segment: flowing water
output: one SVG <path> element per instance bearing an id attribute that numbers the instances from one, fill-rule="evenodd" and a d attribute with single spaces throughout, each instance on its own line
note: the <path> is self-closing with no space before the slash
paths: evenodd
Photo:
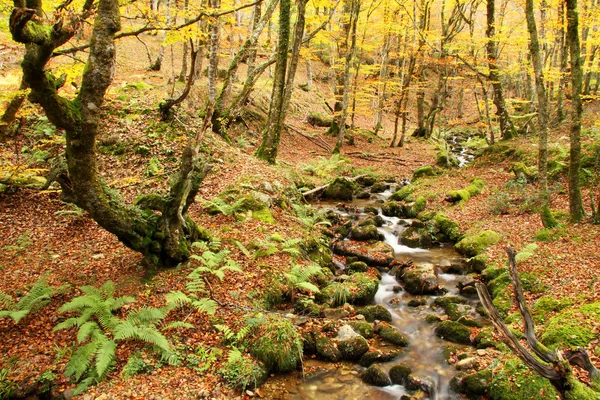
<path id="1" fill-rule="evenodd" d="M 427 315 L 433 313 L 443 316 L 443 311 L 429 307 L 437 296 L 414 296 L 402 291 L 396 294 L 392 288 L 399 285 L 394 276 L 384 271 L 374 303 L 384 305 L 392 314 L 392 324 L 410 338 L 410 344 L 399 358 L 379 365 L 387 370 L 397 363 L 403 363 L 411 367 L 413 375 L 430 382 L 434 389 L 431 400 L 459 399 L 461 397 L 449 390 L 449 380 L 458 373 L 455 368 L 444 360 L 443 354 L 446 346 L 461 347 L 455 344 L 447 342 L 437 337 L 434 333 L 435 324 L 429 324 L 424 320 Z M 304 380 L 290 394 L 290 399 L 398 399 L 408 391 L 402 385 L 395 385 L 379 388 L 367 385 L 360 380 L 357 373 L 364 368 L 357 365 L 342 364 L 338 370 L 324 370 Z M 399 236 L 410 222 L 393 217 L 384 217 L 385 225 L 377 229 L 384 235 L 385 241 L 394 248 L 396 258 L 403 261 L 412 260 L 415 264 L 430 263 L 435 265 L 460 263 L 461 257 L 451 248 L 417 249 L 410 248 L 399 243 Z M 458 275 L 438 273 L 439 285 L 444 287 L 449 295 L 458 295 L 457 283 L 462 278 Z M 382 200 L 390 196 L 391 190 L 378 195 L 378 199 L 352 202 L 351 208 L 359 210 L 365 206 L 378 206 Z M 419 307 L 408 307 L 408 302 L 415 298 L 426 299 L 427 304 Z M 476 301 L 470 300 L 473 307 Z M 339 213 L 348 215 L 347 211 Z M 358 216 L 364 216 L 358 211 Z"/>

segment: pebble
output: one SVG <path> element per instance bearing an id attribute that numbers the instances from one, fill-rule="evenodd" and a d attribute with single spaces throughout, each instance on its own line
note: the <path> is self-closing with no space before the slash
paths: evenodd
<path id="1" fill-rule="evenodd" d="M 485 349 L 478 349 L 477 352 L 478 355 L 481 356 L 486 355 L 487 353 Z"/>

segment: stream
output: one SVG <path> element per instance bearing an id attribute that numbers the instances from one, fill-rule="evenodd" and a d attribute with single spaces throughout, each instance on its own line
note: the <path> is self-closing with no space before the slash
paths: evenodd
<path id="1" fill-rule="evenodd" d="M 450 390 L 449 382 L 458 372 L 453 365 L 448 364 L 444 358 L 444 351 L 447 346 L 458 348 L 465 347 L 439 339 L 434 333 L 435 325 L 425 322 L 425 318 L 428 314 L 445 315 L 442 309 L 430 307 L 438 296 L 432 295 L 414 296 L 404 291 L 394 292 L 400 284 L 393 275 L 384 271 L 373 303 L 385 306 L 392 313 L 392 325 L 406 335 L 410 340 L 410 344 L 399 357 L 389 362 L 378 364 L 387 371 L 395 364 L 404 363 L 412 369 L 412 374 L 430 383 L 434 390 L 429 400 L 461 399 L 459 395 Z M 355 364 L 341 363 L 339 368 L 334 370 L 322 368 L 321 372 L 313 373 L 293 389 L 287 398 L 292 399 L 398 399 L 409 392 L 403 385 L 393 385 L 380 388 L 366 384 L 359 377 L 359 373 L 363 368 Z M 394 249 L 396 259 L 405 262 L 410 260 L 416 265 L 427 263 L 438 265 L 461 264 L 464 260 L 450 247 L 427 249 L 407 247 L 399 243 L 399 234 L 411 224 L 410 220 L 382 216 L 385 224 L 377 229 L 385 237 L 384 241 Z M 361 212 L 366 205 L 380 209 L 381 201 L 386 199 L 393 193 L 390 189 L 367 200 L 355 200 L 348 204 L 353 211 L 340 211 L 333 203 L 323 202 L 318 205 L 346 216 L 354 215 L 364 219 L 367 215 Z M 447 290 L 447 295 L 459 296 L 457 285 L 462 276 L 439 271 L 438 276 L 439 285 Z M 409 300 L 418 299 L 426 299 L 426 304 L 416 307 L 408 305 Z M 467 299 L 474 310 L 477 299 Z M 481 318 L 472 310 L 469 315 L 479 320 Z M 389 345 L 390 350 L 396 347 Z"/>

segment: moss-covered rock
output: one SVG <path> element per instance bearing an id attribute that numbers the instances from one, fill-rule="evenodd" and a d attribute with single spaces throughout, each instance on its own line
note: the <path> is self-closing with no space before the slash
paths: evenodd
<path id="1" fill-rule="evenodd" d="M 368 384 L 381 387 L 390 385 L 391 381 L 385 371 L 380 367 L 376 365 L 372 365 L 359 375 L 363 381 Z"/>
<path id="2" fill-rule="evenodd" d="M 391 200 L 398 201 L 410 201 L 410 196 L 414 190 L 414 186 L 411 185 L 407 185 L 393 193 L 390 197 Z"/>
<path id="3" fill-rule="evenodd" d="M 341 354 L 342 359 L 350 361 L 355 361 L 360 359 L 369 349 L 369 345 L 367 341 L 364 337 L 360 336 L 355 337 L 342 341 L 338 341 L 337 345 L 339 350 Z"/>
<path id="4" fill-rule="evenodd" d="M 350 325 L 353 329 L 355 331 L 365 338 L 368 339 L 372 338 L 374 334 L 374 327 L 372 323 L 361 321 L 353 321 L 349 322 Z"/>
<path id="5" fill-rule="evenodd" d="M 390 188 L 390 184 L 385 182 L 380 181 L 375 183 L 371 186 L 371 193 L 381 193 Z"/>
<path id="6" fill-rule="evenodd" d="M 495 232 L 491 230 L 487 230 L 478 234 L 466 237 L 456 244 L 455 247 L 458 252 L 468 257 L 473 257 L 477 255 L 482 253 L 489 247 L 499 242 L 501 237 Z"/>
<path id="7" fill-rule="evenodd" d="M 390 361 L 395 359 L 402 355 L 402 350 L 397 349 L 397 350 L 384 351 L 380 350 L 369 351 L 364 354 L 360 360 L 358 364 L 366 368 L 370 366 L 375 363 L 381 363 Z"/>
<path id="8" fill-rule="evenodd" d="M 366 321 L 371 322 L 376 320 L 388 322 L 391 322 L 392 318 L 390 311 L 382 305 L 378 304 L 376 305 L 368 306 L 358 310 L 357 313 L 364 316 Z"/>
<path id="9" fill-rule="evenodd" d="M 316 354 L 321 358 L 327 361 L 336 362 L 340 360 L 342 356 L 341 352 L 337 347 L 335 342 L 331 339 L 325 335 L 321 334 L 317 334 L 315 337 L 315 342 Z"/>
<path id="10" fill-rule="evenodd" d="M 549 295 L 538 298 L 535 302 L 532 307 L 532 316 L 535 322 L 539 323 L 543 323 L 547 321 L 547 317 L 553 313 L 561 311 L 573 303 L 567 298 L 563 298 L 559 300 L 550 295 Z"/>
<path id="11" fill-rule="evenodd" d="M 413 225 L 402 231 L 400 238 L 400 242 L 404 245 L 413 248 L 430 248 L 434 246 L 433 238 L 430 231 L 425 227 L 420 227 Z"/>
<path id="12" fill-rule="evenodd" d="M 481 328 L 483 327 L 483 323 L 477 320 L 467 316 L 463 315 L 456 320 L 456 321 L 468 327 L 472 327 Z"/>
<path id="13" fill-rule="evenodd" d="M 359 226 L 355 226 L 351 229 L 350 236 L 353 240 L 363 241 L 378 240 L 383 240 L 383 235 L 378 231 L 376 226 L 373 224 L 371 225 Z"/>
<path id="14" fill-rule="evenodd" d="M 294 313 L 302 315 L 307 315 L 313 317 L 319 317 L 321 312 L 321 306 L 317 304 L 311 299 L 300 299 L 295 302 L 294 307 Z"/>
<path id="15" fill-rule="evenodd" d="M 429 165 L 427 165 L 419 168 L 413 172 L 412 181 L 415 181 L 422 177 L 427 176 L 435 176 L 436 172 L 433 166 Z"/>
<path id="16" fill-rule="evenodd" d="M 541 377 L 534 372 L 530 370 L 518 359 L 510 359 L 505 361 L 501 367 L 495 369 L 489 391 L 489 395 L 492 400 L 519 400 L 526 399 L 553 400 L 557 398 L 558 394 L 548 380 Z"/>
<path id="17" fill-rule="evenodd" d="M 328 186 L 325 190 L 324 195 L 325 198 L 339 200 L 352 200 L 352 196 L 355 189 L 356 189 L 356 185 L 352 182 L 342 177 L 338 177 L 331 183 Z"/>
<path id="18" fill-rule="evenodd" d="M 482 192 L 485 185 L 485 183 L 482 179 L 478 178 L 474 178 L 471 183 L 466 189 L 470 196 L 470 197 L 474 197 Z"/>
<path id="19" fill-rule="evenodd" d="M 368 265 L 365 263 L 361 261 L 356 261 L 347 265 L 346 269 L 343 271 L 349 275 L 359 272 L 366 272 L 368 269 Z"/>
<path id="20" fill-rule="evenodd" d="M 257 314 L 248 320 L 254 339 L 248 349 L 251 355 L 263 363 L 270 372 L 283 372 L 295 370 L 302 356 L 303 346 L 300 336 L 291 322 L 283 317 L 273 315 L 267 316 L 261 314 Z"/>
<path id="21" fill-rule="evenodd" d="M 405 290 L 409 293 L 415 295 L 431 294 L 435 293 L 439 290 L 437 277 L 433 264 L 424 264 L 405 268 L 402 273 L 401 277 Z"/>
<path id="22" fill-rule="evenodd" d="M 478 396 L 484 396 L 488 394 L 492 379 L 492 371 L 488 369 L 485 369 L 474 373 L 466 375 L 460 375 L 452 379 L 450 384 L 453 391 L 466 395 L 470 398 L 480 398 Z"/>
<path id="23" fill-rule="evenodd" d="M 328 238 L 321 236 L 309 236 L 300 243 L 299 246 L 302 253 L 304 255 L 309 259 L 324 268 L 330 267 L 332 262 L 333 254 Z"/>
<path id="24" fill-rule="evenodd" d="M 565 347 L 585 347 L 593 340 L 598 338 L 598 334 L 596 330 L 600 323 L 600 302 L 587 304 L 577 307 L 564 310 L 550 319 L 546 325 L 545 330 L 541 337 L 541 342 L 548 346 Z"/>
<path id="25" fill-rule="evenodd" d="M 436 155 L 436 165 L 444 168 L 448 168 L 457 167 L 460 165 L 460 161 L 455 157 L 451 155 L 449 156 L 447 152 L 444 150 L 440 150 Z"/>
<path id="26" fill-rule="evenodd" d="M 446 295 L 448 296 L 442 296 L 435 299 L 433 304 L 436 306 L 443 308 L 450 304 L 466 304 L 469 302 L 466 298 L 458 296 Z"/>
<path id="27" fill-rule="evenodd" d="M 465 189 L 460 189 L 458 190 L 453 190 L 448 192 L 445 198 L 445 200 L 452 203 L 461 202 L 465 202 L 469 200 L 471 196 L 470 196 L 469 192 Z"/>
<path id="28" fill-rule="evenodd" d="M 425 317 L 425 321 L 430 324 L 436 323 L 441 321 L 441 317 L 435 314 L 429 314 Z"/>
<path id="29" fill-rule="evenodd" d="M 471 344 L 470 336 L 471 334 L 471 330 L 465 326 L 457 322 L 453 321 L 443 321 L 435 328 L 435 334 L 439 337 L 446 340 L 456 343 L 463 344 Z"/>
<path id="30" fill-rule="evenodd" d="M 530 167 L 521 162 L 516 162 L 511 165 L 510 171 L 514 173 L 517 180 L 520 180 L 526 182 L 531 182 L 536 181 L 538 173 L 536 167 Z"/>
<path id="31" fill-rule="evenodd" d="M 487 265 L 488 257 L 484 254 L 479 254 L 474 257 L 469 258 L 466 263 L 469 268 L 470 271 L 480 273 L 484 271 L 487 267 Z"/>
<path id="32" fill-rule="evenodd" d="M 228 386 L 234 389 L 242 391 L 249 389 L 253 389 L 262 385 L 266 380 L 268 376 L 268 371 L 262 363 L 247 355 L 241 356 L 243 357 L 230 359 L 224 363 L 223 367 L 217 373 L 227 382 Z"/>
<path id="33" fill-rule="evenodd" d="M 490 328 L 484 328 L 474 337 L 473 343 L 477 349 L 483 349 L 496 346 L 496 343 L 494 339 L 493 334 Z"/>
<path id="34" fill-rule="evenodd" d="M 384 340 L 389 343 L 402 347 L 409 346 L 410 342 L 406 336 L 399 331 L 394 327 L 390 325 L 382 323 L 376 327 L 376 333 Z"/>
<path id="35" fill-rule="evenodd" d="M 343 282 L 333 282 L 323 289 L 317 296 L 317 300 L 328 303 L 335 307 L 347 303 L 357 305 L 363 305 L 371 303 L 377 291 L 379 284 L 379 279 L 371 273 L 368 272 L 364 273 L 353 273 L 348 279 Z"/>
<path id="36" fill-rule="evenodd" d="M 412 369 L 408 365 L 400 363 L 395 365 L 390 369 L 389 374 L 390 379 L 393 384 L 404 385 L 408 377 L 412 373 Z"/>
<path id="37" fill-rule="evenodd" d="M 458 223 L 449 218 L 445 215 L 441 213 L 436 213 L 435 217 L 432 219 L 437 230 L 451 241 L 455 242 L 461 239 L 462 235 L 461 235 Z"/>

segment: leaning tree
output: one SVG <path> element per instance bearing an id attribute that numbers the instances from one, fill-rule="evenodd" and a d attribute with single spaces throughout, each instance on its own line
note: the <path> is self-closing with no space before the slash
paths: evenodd
<path id="1" fill-rule="evenodd" d="M 210 167 L 205 157 L 199 156 L 199 148 L 202 132 L 197 136 L 194 144 L 189 144 L 183 152 L 178 172 L 171 181 L 170 189 L 166 195 L 150 194 L 140 196 L 133 205 L 125 204 L 105 183 L 98 171 L 96 148 L 96 137 L 101 131 L 99 124 L 100 111 L 107 89 L 113 80 L 116 55 L 115 36 L 120 29 L 119 0 L 86 0 L 82 10 L 66 12 L 65 7 L 71 7 L 69 1 L 58 7 L 52 18 L 44 18 L 41 0 L 14 0 L 14 7 L 10 19 L 10 31 L 14 40 L 25 45 L 25 54 L 22 62 L 23 80 L 31 89 L 29 99 L 43 108 L 50 122 L 66 133 L 66 165 L 54 174 L 62 189 L 62 200 L 75 204 L 88 212 L 96 222 L 130 248 L 143 254 L 148 265 L 163 267 L 174 266 L 190 256 L 190 243 L 202 237 L 202 231 L 186 213 Z M 46 67 L 54 52 L 72 38 L 85 20 L 94 16 L 94 24 L 87 63 L 83 73 L 79 93 L 75 98 L 69 99 L 59 94 L 59 81 Z"/>

